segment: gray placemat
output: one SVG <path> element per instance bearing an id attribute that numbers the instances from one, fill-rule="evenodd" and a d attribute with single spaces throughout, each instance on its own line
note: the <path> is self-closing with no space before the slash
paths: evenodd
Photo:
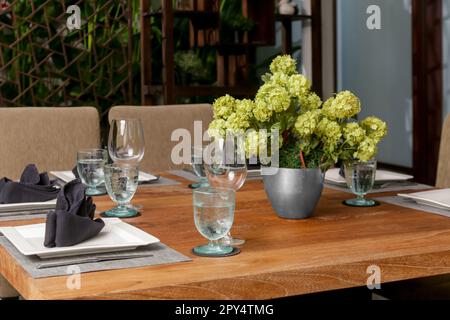
<path id="1" fill-rule="evenodd" d="M 390 192 L 396 192 L 412 190 L 424 190 L 431 189 L 434 187 L 426 185 L 415 183 L 401 183 L 395 184 L 397 183 L 392 183 L 385 187 L 381 188 L 376 188 L 370 191 L 369 194 L 381 193 Z M 330 189 L 337 190 L 351 194 L 353 194 L 353 192 L 347 187 L 342 186 L 334 184 L 326 183 L 325 182 L 325 187 Z"/>
<path id="2" fill-rule="evenodd" d="M 168 178 L 163 177 L 161 176 L 156 182 L 139 184 L 139 187 L 151 187 L 162 186 L 177 185 L 181 184 L 181 183 L 175 180 Z"/>
<path id="3" fill-rule="evenodd" d="M 446 217 L 450 217 L 450 210 L 447 210 L 434 207 L 425 205 L 419 204 L 412 200 L 404 198 L 397 196 L 392 196 L 390 197 L 380 197 L 376 198 L 376 200 L 395 205 L 408 208 L 417 210 L 431 213 L 441 215 Z"/>
<path id="4" fill-rule="evenodd" d="M 24 215 L 6 216 L 2 216 L 0 213 L 0 222 L 11 221 L 17 221 L 24 220 L 37 219 L 46 218 L 47 214 L 45 213 L 43 214 L 30 214 Z"/>
<path id="5" fill-rule="evenodd" d="M 193 173 L 186 170 L 170 170 L 169 173 L 176 176 L 183 178 L 189 181 L 196 182 L 200 181 L 199 180 L 199 178 Z"/>
<path id="6" fill-rule="evenodd" d="M 193 173 L 186 170 L 173 170 L 169 171 L 169 173 L 174 175 L 185 179 L 189 181 L 196 182 L 200 181 L 199 180 L 199 178 Z M 261 180 L 262 178 L 262 176 L 247 176 L 247 179 L 245 179 L 249 181 L 256 180 Z"/>
<path id="7" fill-rule="evenodd" d="M 6 237 L 0 235 L 0 243 L 33 278 L 41 278 L 72 275 L 74 269 L 73 266 L 77 266 L 77 271 L 83 273 L 108 270 L 143 267 L 148 266 L 165 264 L 191 261 L 191 259 L 161 243 L 154 244 L 136 249 L 131 251 L 122 251 L 114 253 L 103 253 L 100 255 L 115 255 L 132 254 L 140 255 L 148 253 L 154 255 L 150 257 L 136 258 L 121 260 L 89 263 L 73 264 L 70 266 L 66 266 L 38 269 L 37 266 L 42 263 L 51 262 L 62 262 L 69 258 L 71 262 L 75 258 L 80 258 L 80 262 L 84 259 L 99 256 L 94 254 L 75 257 L 69 257 L 45 259 L 41 259 L 36 256 L 26 256 L 20 253 Z"/>

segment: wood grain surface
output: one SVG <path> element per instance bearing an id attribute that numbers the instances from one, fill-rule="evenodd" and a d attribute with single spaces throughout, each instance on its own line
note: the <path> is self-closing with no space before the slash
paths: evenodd
<path id="1" fill-rule="evenodd" d="M 176 186 L 152 187 L 141 187 L 133 202 L 144 206 L 143 215 L 126 221 L 152 234 L 171 247 L 192 258 L 192 262 L 138 268 L 96 272 L 81 274 L 81 290 L 69 290 L 66 286 L 67 277 L 56 277 L 41 279 L 32 279 L 4 249 L 0 246 L 0 273 L 27 299 L 264 299 L 285 297 L 361 286 L 365 286 L 368 277 L 367 268 L 372 265 L 380 266 L 382 283 L 450 273 L 450 219 L 441 216 L 386 204 L 372 208 L 350 208 L 342 205 L 342 201 L 352 195 L 333 190 L 325 190 L 313 218 L 300 221 L 282 220 L 275 215 L 267 199 L 261 181 L 249 181 L 237 195 L 237 206 L 232 234 L 247 241 L 239 255 L 227 258 L 202 258 L 191 255 L 191 249 L 195 246 L 207 242 L 196 230 L 193 219 L 192 192 L 187 186 L 189 182 L 167 174 L 163 175 L 184 182 Z M 112 207 L 113 203 L 106 197 L 99 197 L 94 199 L 100 211 Z M 1 226 L 36 223 L 40 220 L 0 223 Z"/>

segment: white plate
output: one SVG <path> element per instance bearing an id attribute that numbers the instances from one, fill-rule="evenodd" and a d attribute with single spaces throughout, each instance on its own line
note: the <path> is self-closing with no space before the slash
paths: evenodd
<path id="1" fill-rule="evenodd" d="M 450 189 L 438 189 L 440 190 L 435 190 L 420 192 L 409 194 L 398 194 L 398 196 L 416 201 L 418 203 L 431 206 L 437 207 L 443 209 L 450 210 Z"/>
<path id="2" fill-rule="evenodd" d="M 51 171 L 50 174 L 61 180 L 66 183 L 71 181 L 75 179 L 75 175 L 70 171 Z M 155 176 L 148 173 L 143 172 L 139 172 L 139 182 L 143 183 L 147 183 L 149 182 L 158 180 L 158 177 Z"/>
<path id="3" fill-rule="evenodd" d="M 33 255 L 37 255 L 41 258 L 49 258 L 71 256 L 86 254 L 132 250 L 140 246 L 143 246 L 159 242 L 159 239 L 147 233 L 116 218 L 105 218 L 105 226 L 97 236 L 81 243 L 70 247 L 54 248 L 47 248 L 44 246 L 45 230 L 45 224 L 38 224 L 15 227 L 6 227 L 0 228 L 0 232 L 23 254 L 27 256 Z"/>
<path id="4" fill-rule="evenodd" d="M 415 178 L 412 176 L 403 174 L 385 170 L 377 170 L 376 173 L 375 184 L 379 184 L 391 182 L 403 182 Z M 325 181 L 330 182 L 336 184 L 346 184 L 345 178 L 339 174 L 340 168 L 334 168 L 327 171 L 325 175 Z"/>
<path id="5" fill-rule="evenodd" d="M 21 211 L 43 210 L 50 209 L 48 210 L 55 209 L 56 205 L 56 199 L 44 202 L 34 202 L 24 203 L 4 204 L 0 204 L 0 213 L 3 213 L 8 212 L 6 213 Z"/>

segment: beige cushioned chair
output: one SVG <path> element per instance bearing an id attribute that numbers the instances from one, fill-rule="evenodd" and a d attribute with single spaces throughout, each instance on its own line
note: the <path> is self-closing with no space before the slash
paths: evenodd
<path id="1" fill-rule="evenodd" d="M 35 163 L 40 171 L 61 170 L 71 170 L 76 164 L 76 158 L 77 150 L 84 148 L 98 148 L 100 144 L 99 116 L 97 109 L 90 107 L 71 107 L 67 108 L 59 107 L 52 108 L 40 107 L 22 107 L 18 108 L 0 108 L 0 177 L 6 176 L 15 179 L 19 178 L 25 166 L 30 163 Z"/>
<path id="2" fill-rule="evenodd" d="M 449 163 L 450 159 L 450 116 L 448 116 L 445 121 L 444 124 L 441 137 L 440 151 L 438 165 L 436 184 L 436 188 L 450 188 L 450 167 Z"/>
<path id="3" fill-rule="evenodd" d="M 198 104 L 194 105 L 147 106 L 120 106 L 112 108 L 109 113 L 109 120 L 117 119 L 136 118 L 141 119 L 144 128 L 145 136 L 145 144 L 146 148 L 144 158 L 140 167 L 144 171 L 163 171 L 178 168 L 183 166 L 175 165 L 171 160 L 171 156 L 172 148 L 180 142 L 171 142 L 171 136 L 173 131 L 180 128 L 187 129 L 191 134 L 191 138 L 194 139 L 194 121 L 202 121 L 202 131 L 206 131 L 212 119 L 213 113 L 211 105 L 207 104 Z"/>
<path id="4" fill-rule="evenodd" d="M 47 108 L 22 107 L 20 108 L 0 108 L 0 178 L 6 176 L 13 179 L 18 179 L 26 165 L 30 163 L 35 163 L 40 171 L 61 170 L 70 170 L 76 163 L 76 151 L 83 148 L 96 148 L 100 146 L 99 114 L 96 109 L 91 107 Z M 19 295 L 0 275 L 0 298 L 13 297 Z"/>

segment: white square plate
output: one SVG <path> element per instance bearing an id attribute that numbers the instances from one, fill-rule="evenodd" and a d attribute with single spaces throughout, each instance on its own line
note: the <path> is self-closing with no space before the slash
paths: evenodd
<path id="1" fill-rule="evenodd" d="M 409 194 L 398 194 L 398 196 L 416 201 L 417 203 L 431 206 L 443 209 L 450 210 L 450 189 L 438 189 L 440 190 L 435 190 L 420 192 Z"/>
<path id="2" fill-rule="evenodd" d="M 412 176 L 403 174 L 385 170 L 377 170 L 376 175 L 375 184 L 381 184 L 391 182 L 403 182 L 415 178 Z M 334 168 L 327 171 L 325 175 L 325 181 L 336 184 L 340 184 L 345 185 L 346 183 L 345 178 L 339 174 L 340 168 Z"/>
<path id="3" fill-rule="evenodd" d="M 56 199 L 44 202 L 34 202 L 24 203 L 4 204 L 0 204 L 0 214 L 3 213 L 9 213 L 21 211 L 45 210 L 48 209 L 48 210 L 55 209 L 56 207 Z"/>
<path id="4" fill-rule="evenodd" d="M 37 224 L 15 227 L 6 227 L 0 228 L 0 232 L 23 254 L 27 256 L 36 255 L 43 259 L 48 258 L 71 256 L 87 254 L 132 250 L 140 246 L 143 246 L 159 242 L 159 239 L 135 227 L 128 224 L 117 218 L 105 218 L 105 226 L 97 236 L 81 243 L 70 247 L 54 248 L 47 248 L 44 246 L 45 230 L 45 224 Z"/>
<path id="5" fill-rule="evenodd" d="M 51 171 L 50 174 L 66 183 L 71 181 L 75 179 L 75 175 L 70 171 Z M 155 176 L 148 173 L 143 172 L 139 172 L 139 178 L 138 178 L 140 183 L 146 183 L 158 180 L 158 177 Z"/>

